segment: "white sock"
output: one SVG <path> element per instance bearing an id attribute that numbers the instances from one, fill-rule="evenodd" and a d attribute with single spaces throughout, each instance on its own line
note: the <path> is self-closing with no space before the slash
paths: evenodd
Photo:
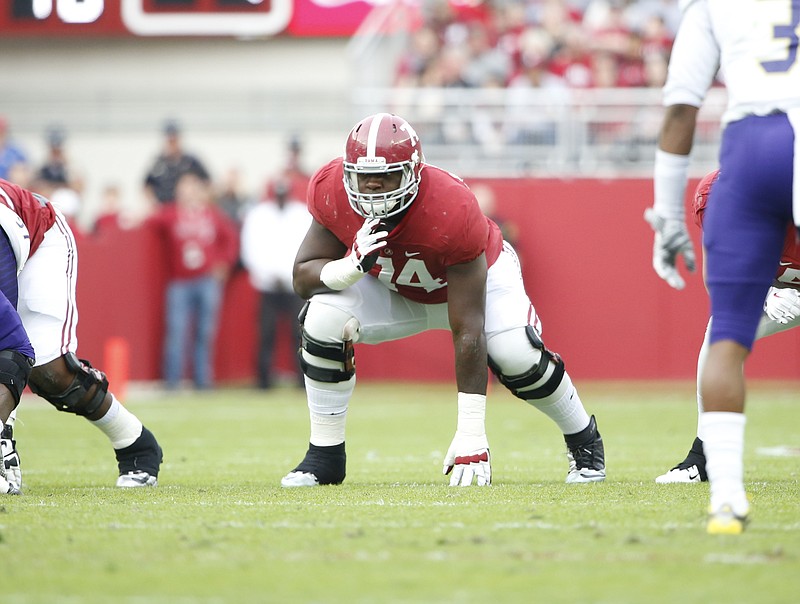
<path id="1" fill-rule="evenodd" d="M 347 381 L 335 383 L 324 383 L 305 377 L 305 384 L 311 423 L 310 443 L 319 446 L 329 446 L 341 444 L 345 439 L 346 416 L 349 402 L 355 387 L 356 379 L 354 375 Z"/>
<path id="2" fill-rule="evenodd" d="M 744 432 L 746 420 L 744 413 L 724 412 L 704 412 L 701 417 L 701 429 L 703 436 L 704 453 L 706 457 L 706 469 L 709 479 L 711 495 L 711 509 L 715 510 L 725 504 L 730 504 L 735 514 L 740 515 L 748 514 L 749 506 L 743 485 L 743 464 Z"/>
<path id="3" fill-rule="evenodd" d="M 702 427 L 702 416 L 704 412 L 703 400 L 698 389 L 697 396 L 697 426 L 696 433 L 697 437 L 703 440 Z"/>
<path id="4" fill-rule="evenodd" d="M 709 319 L 701 348 L 699 352 L 697 361 L 696 384 L 696 397 L 698 414 L 697 417 L 697 438 L 703 439 L 701 422 L 701 418 L 704 411 L 704 406 L 701 391 L 701 386 L 700 382 L 708 355 L 710 345 L 709 340 L 712 319 Z"/>
<path id="5" fill-rule="evenodd" d="M 588 426 L 590 419 L 574 386 L 568 374 L 565 373 L 560 386 L 553 395 L 544 399 L 526 401 L 546 415 L 557 424 L 563 434 L 575 434 Z M 559 391 L 563 394 L 558 396 Z"/>
<path id="6" fill-rule="evenodd" d="M 335 415 L 321 415 L 310 411 L 311 429 L 310 443 L 316 446 L 331 446 L 339 444 L 345 441 L 346 412 Z"/>
<path id="7" fill-rule="evenodd" d="M 101 430 L 110 440 L 114 449 L 121 449 L 131 445 L 141 435 L 143 426 L 139 419 L 131 413 L 111 394 L 112 398 L 112 403 L 107 413 L 101 419 L 90 422 Z"/>

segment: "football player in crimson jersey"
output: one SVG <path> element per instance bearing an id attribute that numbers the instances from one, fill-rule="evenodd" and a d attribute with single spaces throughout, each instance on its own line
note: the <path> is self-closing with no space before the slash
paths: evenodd
<path id="1" fill-rule="evenodd" d="M 498 226 L 482 214 L 473 194 L 461 179 L 424 161 L 420 139 L 409 123 L 397 116 L 382 112 L 363 119 L 349 132 L 343 157 L 332 160 L 314 175 L 308 189 L 308 205 L 313 220 L 294 262 L 294 290 L 308 301 L 303 313 L 301 358 L 310 414 L 310 441 L 304 460 L 280 481 L 285 488 L 341 483 L 345 478 L 345 426 L 348 404 L 355 386 L 354 343 L 376 344 L 433 329 L 450 329 L 453 339 L 457 393 L 457 429 L 442 466 L 452 485 L 491 484 L 491 456 L 485 428 L 487 364 L 508 389 L 552 419 L 564 435 L 570 467 L 565 481 L 572 483 L 596 482 L 605 479 L 604 448 L 594 417 L 588 415 L 558 355 L 545 348 L 541 338 L 541 324 L 524 289 L 518 259 L 512 247 L 503 241 Z"/>
<path id="2" fill-rule="evenodd" d="M 155 486 L 163 452 L 152 433 L 109 392 L 106 376 L 87 361 L 78 359 L 76 330 L 78 318 L 76 303 L 77 251 L 73 235 L 63 215 L 45 198 L 0 178 L 0 223 L 12 247 L 17 264 L 18 276 L 13 286 L 18 288 L 18 312 L 36 354 L 35 364 L 31 370 L 28 384 L 32 391 L 62 411 L 85 417 L 108 437 L 115 451 L 119 472 L 116 485 L 120 487 Z M 8 476 L 14 475 L 14 488 L 20 489 L 21 477 L 12 429 L 14 414 L 0 417 L 5 423 L 1 444 Z"/>
<path id="3" fill-rule="evenodd" d="M 789 224 L 778 270 L 773 285 L 770 289 L 764 304 L 764 312 L 756 333 L 756 340 L 777 333 L 791 329 L 800 325 L 800 245 L 794 225 Z M 670 470 L 656 478 L 656 483 L 686 483 L 707 481 L 706 464 L 699 422 L 698 421 L 697 435 L 685 459 Z M 714 170 L 705 176 L 698 185 L 693 200 L 694 222 L 702 229 L 704 215 L 710 191 L 719 174 L 719 170 Z M 711 321 L 710 319 L 698 358 L 698 378 L 701 373 L 708 352 Z M 703 413 L 703 402 L 698 382 L 697 403 L 699 415 Z"/>

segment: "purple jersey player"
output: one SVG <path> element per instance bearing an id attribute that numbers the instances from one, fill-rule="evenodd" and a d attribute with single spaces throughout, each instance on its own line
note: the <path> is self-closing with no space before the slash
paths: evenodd
<path id="1" fill-rule="evenodd" d="M 705 266 L 713 319 L 710 332 L 708 356 L 699 379 L 704 411 L 699 419 L 710 489 L 708 533 L 738 534 L 745 528 L 750 508 L 743 484 L 744 407 L 745 389 L 743 366 L 753 344 L 767 293 L 777 270 L 788 224 L 800 224 L 800 176 L 798 172 L 800 129 L 800 75 L 797 28 L 800 21 L 799 0 L 683 0 L 684 13 L 672 53 L 663 97 L 666 109 L 656 153 L 654 206 L 645 215 L 655 231 L 653 263 L 658 274 L 674 287 L 681 288 L 684 283 L 676 268 L 676 257 L 683 255 L 689 270 L 694 269 L 694 253 L 686 228 L 683 205 L 689 159 L 698 111 L 718 70 L 728 90 L 728 105 L 722 119 L 723 133 L 719 162 L 721 173 L 711 192 L 704 222 Z"/>

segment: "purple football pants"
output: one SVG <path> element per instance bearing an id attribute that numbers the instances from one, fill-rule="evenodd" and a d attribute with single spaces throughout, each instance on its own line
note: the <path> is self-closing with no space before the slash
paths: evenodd
<path id="1" fill-rule="evenodd" d="M 792 190 L 794 133 L 786 114 L 777 113 L 762 117 L 751 116 L 728 125 L 723 134 L 720 155 L 720 177 L 712 188 L 704 221 L 703 245 L 705 249 L 706 279 L 710 294 L 712 322 L 710 342 L 731 339 L 751 350 L 767 292 L 776 274 L 788 223 L 792 222 Z"/>

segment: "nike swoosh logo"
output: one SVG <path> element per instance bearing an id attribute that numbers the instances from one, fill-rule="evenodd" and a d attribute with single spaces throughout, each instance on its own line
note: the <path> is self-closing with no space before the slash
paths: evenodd
<path id="1" fill-rule="evenodd" d="M 790 266 L 791 264 L 791 262 L 779 262 L 779 265 L 782 266 Z"/>
<path id="2" fill-rule="evenodd" d="M 689 473 L 689 475 L 688 477 L 691 482 L 699 477 L 699 473 L 693 473 L 695 474 Z"/>
<path id="3" fill-rule="evenodd" d="M 416 256 L 420 254 L 420 252 L 405 252 L 406 257 L 412 257 Z"/>

